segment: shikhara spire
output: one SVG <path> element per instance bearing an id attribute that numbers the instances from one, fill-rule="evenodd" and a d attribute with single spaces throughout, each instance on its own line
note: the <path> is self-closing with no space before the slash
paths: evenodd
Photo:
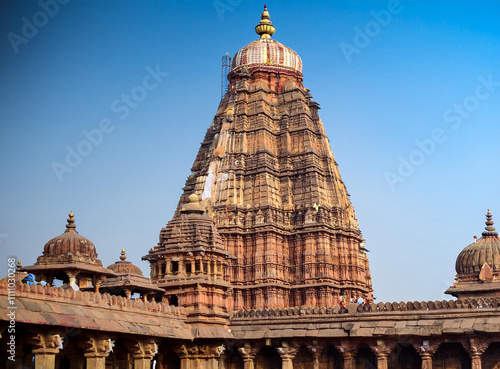
<path id="1" fill-rule="evenodd" d="M 191 279 L 196 267 L 199 273 L 214 273 L 209 262 L 192 262 L 197 252 L 173 240 L 196 239 L 201 229 L 190 220 L 191 207 L 198 209 L 214 222 L 217 232 L 212 233 L 217 240 L 217 248 L 227 251 L 224 278 L 233 288 L 233 293 L 226 301 L 225 310 L 263 307 L 316 306 L 332 306 L 337 304 L 340 296 L 350 299 L 365 298 L 371 302 L 371 278 L 364 243 L 347 190 L 342 180 L 322 122 L 318 115 L 319 105 L 302 83 L 302 63 L 298 53 L 270 38 L 275 30 L 265 7 L 255 31 L 262 37 L 236 52 L 229 77 L 229 87 L 204 138 L 181 197 L 177 214 L 161 234 L 159 245 L 145 257 L 151 262 L 153 278 L 174 298 L 180 297 L 179 305 L 188 304 L 185 287 L 179 296 L 180 285 Z M 199 255 L 200 260 L 206 260 L 207 255 Z M 171 274 L 174 269 L 178 280 Z"/>

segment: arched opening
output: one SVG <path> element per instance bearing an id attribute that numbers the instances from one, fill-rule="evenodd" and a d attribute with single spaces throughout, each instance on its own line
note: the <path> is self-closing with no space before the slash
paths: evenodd
<path id="1" fill-rule="evenodd" d="M 177 261 L 172 261 L 171 264 L 171 272 L 174 274 L 178 272 L 179 270 L 179 262 Z"/>
<path id="2" fill-rule="evenodd" d="M 377 361 L 376 357 L 369 347 L 365 346 L 361 346 L 357 353 L 355 362 L 356 368 L 357 369 L 377 369 Z"/>
<path id="3" fill-rule="evenodd" d="M 320 363 L 321 363 L 323 368 L 326 369 L 343 369 L 344 365 L 344 363 L 342 355 L 336 350 L 334 346 L 330 345 L 323 351 L 320 359 Z"/>
<path id="4" fill-rule="evenodd" d="M 485 352 L 483 353 L 482 358 L 482 369 L 496 369 L 500 368 L 500 342 L 495 342 L 490 344 Z"/>
<path id="5" fill-rule="evenodd" d="M 178 298 L 177 295 L 172 295 L 170 296 L 169 297 L 169 305 L 175 306 L 179 306 Z"/>
<path id="6" fill-rule="evenodd" d="M 311 352 L 305 346 L 301 346 L 299 350 L 293 360 L 293 368 L 296 369 L 307 369 L 311 368 L 314 362 L 314 358 Z"/>
<path id="7" fill-rule="evenodd" d="M 282 362 L 281 358 L 275 348 L 268 346 L 264 346 L 259 352 L 256 356 L 255 361 L 255 369 L 282 369 Z"/>
<path id="8" fill-rule="evenodd" d="M 128 362 L 132 363 L 133 361 L 132 355 L 128 352 L 121 339 L 115 340 L 113 350 L 109 354 L 105 361 L 106 369 L 128 369 L 129 367 Z"/>
<path id="9" fill-rule="evenodd" d="M 388 369 L 421 369 L 421 357 L 412 345 L 402 343 L 404 344 L 398 344 L 391 352 L 388 358 Z"/>
<path id="10" fill-rule="evenodd" d="M 235 346 L 229 346 L 226 351 L 225 354 L 225 368 L 228 369 L 242 369 L 244 368 L 244 364 L 243 359 L 239 352 L 237 347 Z"/>
<path id="11" fill-rule="evenodd" d="M 69 368 L 71 363 L 75 367 L 82 367 L 85 363 L 85 358 L 83 352 L 79 346 L 78 347 L 77 338 L 80 334 L 80 329 L 67 329 L 66 335 L 63 338 L 63 348 L 56 356 L 55 365 L 55 369 L 60 369 Z"/>
<path id="12" fill-rule="evenodd" d="M 55 360 L 55 366 L 54 364 L 55 369 L 59 369 L 68 368 L 70 367 L 71 360 L 66 356 L 62 353 L 60 351 L 60 353 L 56 355 Z"/>
<path id="13" fill-rule="evenodd" d="M 445 369 L 449 368 L 460 369 L 471 369 L 471 360 L 469 356 L 461 344 L 457 343 L 442 343 L 436 352 L 433 357 L 433 369 Z"/>
<path id="14" fill-rule="evenodd" d="M 181 362 L 179 356 L 173 351 L 167 351 L 167 352 L 161 355 L 159 355 L 159 359 L 158 360 L 161 365 L 157 365 L 156 368 L 167 369 L 180 369 L 181 367 Z M 162 347 L 164 346 L 163 344 Z"/>

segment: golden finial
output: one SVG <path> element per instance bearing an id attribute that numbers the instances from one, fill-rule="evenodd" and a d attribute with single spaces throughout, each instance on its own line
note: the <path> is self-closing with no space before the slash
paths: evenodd
<path id="1" fill-rule="evenodd" d="M 68 216 L 70 217 L 67 220 L 66 231 L 64 232 L 75 232 L 76 227 L 74 217 L 72 210 Z"/>
<path id="2" fill-rule="evenodd" d="M 16 269 L 19 271 L 22 267 L 22 264 L 20 258 L 17 263 Z"/>
<path id="3" fill-rule="evenodd" d="M 126 253 L 125 249 L 122 249 L 121 252 L 120 259 L 121 261 L 125 261 L 126 259 Z"/>
<path id="4" fill-rule="evenodd" d="M 271 38 L 271 37 L 275 32 L 275 26 L 273 26 L 271 21 L 269 20 L 270 16 L 266 5 L 264 5 L 264 10 L 261 15 L 261 20 L 260 22 L 255 28 L 256 33 L 260 35 L 260 38 Z"/>

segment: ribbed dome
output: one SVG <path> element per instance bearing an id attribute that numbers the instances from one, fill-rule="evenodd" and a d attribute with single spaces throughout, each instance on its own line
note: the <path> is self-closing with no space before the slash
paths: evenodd
<path id="1" fill-rule="evenodd" d="M 115 262 L 115 263 L 108 266 L 108 268 L 116 273 L 122 273 L 133 274 L 143 276 L 143 274 L 139 267 L 136 266 L 130 262 L 126 261 L 126 254 L 125 249 L 122 249 L 120 259 L 120 261 Z"/>
<path id="2" fill-rule="evenodd" d="M 256 32 L 260 35 L 259 39 L 245 46 L 236 53 L 232 61 L 231 71 L 235 71 L 242 68 L 247 68 L 251 73 L 254 68 L 274 71 L 276 72 L 283 71 L 302 72 L 302 60 L 296 52 L 284 45 L 272 39 L 271 36 L 276 30 L 269 20 L 269 15 L 266 6 L 261 16 L 261 22 L 256 27 Z"/>
<path id="3" fill-rule="evenodd" d="M 302 73 L 302 60 L 296 52 L 284 45 L 270 38 L 261 38 L 247 45 L 238 51 L 233 58 L 231 71 L 234 71 L 244 67 L 250 70 L 256 67 L 283 70 L 288 70 Z"/>
<path id="4" fill-rule="evenodd" d="M 79 255 L 83 257 L 93 258 L 97 258 L 97 253 L 94 244 L 88 239 L 82 236 L 77 232 L 73 212 L 71 212 L 67 220 L 68 222 L 65 233 L 52 239 L 46 243 L 44 247 L 43 256 L 48 257 L 57 257 L 71 253 L 74 255 Z"/>
<path id="5" fill-rule="evenodd" d="M 485 231 L 482 233 L 482 237 L 475 242 L 469 245 L 462 250 L 458 256 L 456 262 L 456 270 L 459 275 L 479 274 L 484 264 L 487 263 L 493 273 L 500 272 L 500 239 L 493 225 L 491 212 L 488 210 L 486 217 L 487 218 Z"/>

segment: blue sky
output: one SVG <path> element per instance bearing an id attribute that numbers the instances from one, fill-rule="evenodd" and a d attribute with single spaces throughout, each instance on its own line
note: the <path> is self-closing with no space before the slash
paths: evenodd
<path id="1" fill-rule="evenodd" d="M 199 147 L 220 101 L 220 60 L 226 52 L 232 54 L 258 37 L 254 32 L 264 3 L 253 1 L 61 1 L 56 8 L 53 1 L 5 1 L 0 1 L 0 261 L 0 274 L 5 275 L 8 257 L 21 258 L 24 265 L 34 264 L 47 240 L 63 232 L 70 209 L 74 211 L 78 232 L 93 241 L 105 266 L 118 260 L 121 247 L 127 250 L 128 259 L 149 274 L 149 266 L 139 258 L 158 242 L 159 230 L 170 220 Z M 304 63 L 304 84 L 321 105 L 320 113 L 367 243 L 375 293 L 379 301 L 442 300 L 443 292 L 453 281 L 456 255 L 484 230 L 484 215 L 489 207 L 500 225 L 500 173 L 498 166 L 500 151 L 500 1 L 308 1 L 266 1 L 277 32 L 273 37 L 299 53 Z M 86 153 L 78 159 L 66 157 L 72 149 Z M 55 173 L 54 162 L 72 170 Z M 96 142 L 87 147 L 85 132 Z M 126 103 L 127 94 L 138 99 Z"/>

